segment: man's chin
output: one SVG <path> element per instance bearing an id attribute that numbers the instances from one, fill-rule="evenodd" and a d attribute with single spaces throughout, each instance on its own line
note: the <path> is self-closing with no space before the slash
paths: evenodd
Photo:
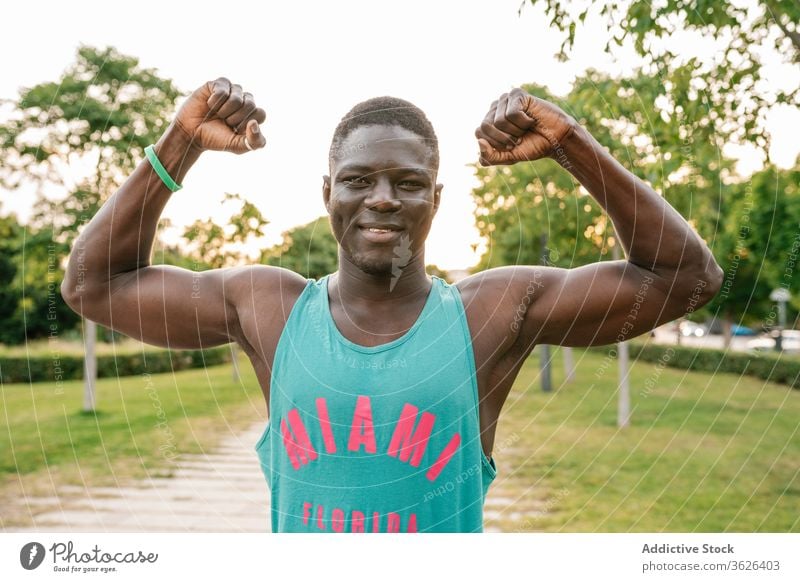
<path id="1" fill-rule="evenodd" d="M 355 264 L 360 270 L 369 275 L 377 277 L 390 277 L 392 274 L 392 264 L 364 262 L 357 263 Z"/>
<path id="2" fill-rule="evenodd" d="M 366 274 L 377 277 L 390 277 L 392 274 L 392 261 L 378 260 L 356 255 L 351 257 L 351 262 L 360 270 Z"/>

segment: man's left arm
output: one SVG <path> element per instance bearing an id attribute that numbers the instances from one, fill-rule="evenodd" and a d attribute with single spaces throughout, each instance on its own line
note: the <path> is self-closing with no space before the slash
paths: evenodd
<path id="1" fill-rule="evenodd" d="M 627 258 L 622 261 L 606 261 L 572 269 L 540 267 L 508 268 L 509 286 L 520 289 L 526 281 L 527 307 L 520 333 L 524 342 L 579 346 L 604 344 L 634 337 L 703 305 L 717 293 L 722 283 L 723 273 L 707 246 L 678 212 L 646 183 L 624 168 L 587 131 L 555 105 L 517 89 L 496 101 L 477 133 L 483 165 L 507 164 L 547 157 L 554 159 L 577 179 L 608 213 Z"/>

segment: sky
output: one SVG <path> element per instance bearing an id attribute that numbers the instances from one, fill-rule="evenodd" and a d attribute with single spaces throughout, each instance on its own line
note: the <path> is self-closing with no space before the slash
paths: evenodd
<path id="1" fill-rule="evenodd" d="M 16 99 L 19 88 L 57 79 L 74 59 L 77 45 L 110 46 L 140 59 L 141 66 L 154 68 L 187 92 L 216 77 L 225 76 L 244 87 L 267 112 L 266 149 L 239 157 L 222 153 L 205 153 L 163 214 L 179 227 L 207 217 L 225 221 L 225 209 L 220 206 L 225 192 L 236 192 L 255 203 L 269 221 L 267 243 L 279 242 L 281 232 L 325 214 L 320 191 L 332 133 L 340 118 L 357 102 L 377 95 L 392 95 L 412 101 L 427 113 L 439 137 L 441 158 L 439 181 L 444 184 L 441 205 L 428 241 L 426 261 L 448 269 L 467 268 L 479 260 L 472 246 L 479 244 L 470 192 L 476 182 L 471 164 L 478 158 L 474 132 L 494 99 L 517 85 L 532 82 L 546 85 L 556 93 L 565 94 L 576 75 L 591 67 L 615 73 L 628 72 L 636 60 L 628 57 L 615 62 L 601 51 L 607 31 L 590 22 L 568 63 L 558 63 L 553 56 L 562 42 L 560 34 L 549 29 L 542 13 L 527 7 L 519 14 L 520 0 L 440 2 L 412 0 L 401 2 L 354 2 L 176 3 L 141 0 L 119 9 L 106 2 L 65 3 L 47 0 L 35 3 L 15 2 L 3 7 L 4 33 L 0 38 L 0 54 L 4 54 L 0 84 L 0 99 Z M 800 149 L 790 129 L 800 126 L 800 113 L 783 111 L 771 116 L 767 127 L 773 131 L 773 157 L 778 164 L 789 165 Z M 12 195 L 3 192 L 1 212 L 15 211 L 23 221 L 33 201 L 33 191 L 23 190 Z M 756 163 L 743 152 L 744 163 Z"/>

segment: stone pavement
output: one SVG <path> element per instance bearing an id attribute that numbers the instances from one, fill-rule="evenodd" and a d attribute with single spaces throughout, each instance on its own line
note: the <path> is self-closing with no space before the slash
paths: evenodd
<path id="1" fill-rule="evenodd" d="M 118 532 L 269 532 L 269 494 L 254 447 L 264 428 L 262 422 L 239 434 L 225 438 L 212 454 L 184 455 L 175 460 L 175 469 L 170 477 L 153 477 L 122 488 L 109 487 L 88 489 L 74 486 L 60 487 L 60 497 L 27 499 L 34 523 L 31 527 L 8 529 L 4 531 Z"/>
<path id="2" fill-rule="evenodd" d="M 25 500 L 33 523 L 30 527 L 8 528 L 2 531 L 85 532 L 269 532 L 269 494 L 254 447 L 265 426 L 259 423 L 238 434 L 227 436 L 211 454 L 183 455 L 175 460 L 175 467 L 170 477 L 152 477 L 124 487 L 99 487 L 88 490 L 75 486 L 61 486 L 58 497 L 29 498 Z M 510 519 L 512 523 L 535 515 L 541 504 L 534 501 L 525 503 L 507 494 L 503 476 L 499 477 L 490 489 L 485 506 L 485 532 L 497 532 L 509 527 L 506 521 L 503 529 L 498 522 Z"/>

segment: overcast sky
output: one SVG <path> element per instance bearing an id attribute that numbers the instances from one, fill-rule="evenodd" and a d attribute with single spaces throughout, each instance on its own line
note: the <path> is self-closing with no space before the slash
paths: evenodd
<path id="1" fill-rule="evenodd" d="M 321 177 L 327 170 L 327 151 L 333 130 L 341 117 L 358 101 L 378 95 L 392 95 L 411 100 L 426 112 L 439 135 L 441 154 L 440 182 L 444 184 L 442 203 L 428 243 L 427 261 L 448 268 L 468 267 L 478 261 L 470 246 L 478 241 L 469 193 L 475 181 L 469 164 L 476 160 L 477 147 L 472 133 L 493 100 L 501 93 L 523 83 L 538 82 L 565 94 L 575 76 L 589 67 L 615 72 L 628 70 L 634 60 L 614 64 L 602 51 L 606 30 L 591 24 L 569 63 L 558 63 L 553 58 L 562 37 L 550 31 L 542 15 L 528 7 L 518 16 L 519 0 L 440 2 L 431 1 L 377 2 L 181 3 L 141 0 L 117 8 L 111 2 L 16 2 L 3 6 L 4 33 L 0 37 L 3 66 L 0 78 L 0 98 L 17 98 L 19 87 L 56 79 L 74 59 L 77 45 L 114 46 L 175 81 L 180 88 L 189 92 L 205 81 L 223 75 L 244 86 L 268 112 L 266 149 L 243 157 L 210 153 L 194 168 L 164 214 L 180 226 L 208 216 L 224 219 L 219 207 L 224 192 L 237 192 L 256 203 L 271 223 L 268 229 L 269 241 L 277 241 L 281 232 L 325 213 L 321 198 Z M 797 154 L 796 129 L 800 124 L 800 115 L 785 112 L 771 119 L 774 144 L 772 155 L 778 163 L 789 164 Z M 1 212 L 15 211 L 24 219 L 33 198 L 30 194 L 11 196 L 4 192 Z"/>

